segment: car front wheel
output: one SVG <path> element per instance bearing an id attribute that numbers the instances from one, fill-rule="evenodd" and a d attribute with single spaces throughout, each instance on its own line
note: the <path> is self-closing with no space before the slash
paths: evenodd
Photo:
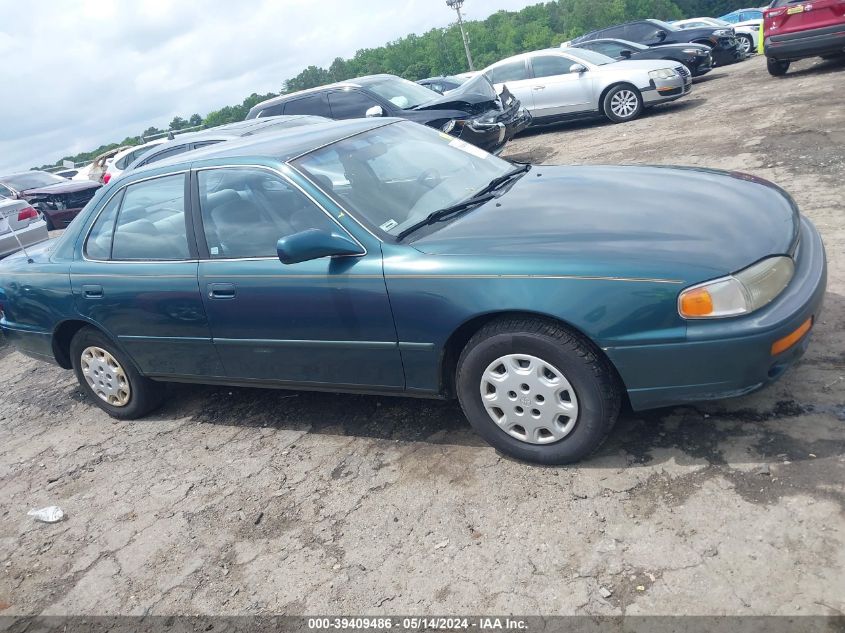
<path id="1" fill-rule="evenodd" d="M 790 61 L 784 61 L 768 58 L 767 63 L 768 72 L 773 76 L 782 76 L 786 74 L 790 66 Z"/>
<path id="2" fill-rule="evenodd" d="M 70 352 L 74 371 L 80 385 L 92 401 L 111 416 L 120 419 L 137 419 L 147 414 L 161 404 L 164 393 L 164 386 L 141 375 L 108 338 L 100 331 L 92 327 L 83 327 L 73 338 L 70 345 Z"/>
<path id="3" fill-rule="evenodd" d="M 740 35 L 739 38 L 739 51 L 744 55 L 749 55 L 753 51 L 754 47 L 753 39 L 748 35 Z"/>
<path id="4" fill-rule="evenodd" d="M 550 465 L 571 463 L 587 457 L 600 446 L 614 425 L 620 408 L 621 394 L 615 374 L 607 359 L 585 340 L 554 322 L 530 318 L 504 318 L 486 325 L 468 342 L 459 359 L 456 377 L 457 392 L 462 408 L 474 429 L 490 444 L 503 453 L 521 460 Z"/>
<path id="5" fill-rule="evenodd" d="M 638 89 L 630 85 L 619 85 L 608 91 L 603 100 L 603 110 L 608 119 L 615 123 L 622 123 L 636 119 L 642 113 L 643 107 L 643 101 L 642 96 Z"/>

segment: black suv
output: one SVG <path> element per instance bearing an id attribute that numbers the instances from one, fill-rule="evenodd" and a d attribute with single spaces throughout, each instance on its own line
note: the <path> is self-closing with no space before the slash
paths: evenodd
<path id="1" fill-rule="evenodd" d="M 679 29 L 668 23 L 660 20 L 647 19 L 614 26 L 592 32 L 572 40 L 573 46 L 592 40 L 610 38 L 630 41 L 649 46 L 690 43 L 705 44 L 711 47 L 713 60 L 716 65 L 725 65 L 744 59 L 733 29 L 726 27 L 716 27 Z"/>
<path id="2" fill-rule="evenodd" d="M 530 124 L 531 116 L 505 88 L 500 95 L 483 75 L 479 75 L 444 96 L 422 86 L 393 75 L 382 74 L 353 79 L 348 81 L 290 94 L 281 95 L 258 104 L 249 111 L 247 119 L 268 116 L 298 114 L 316 115 L 339 120 L 369 117 L 399 117 L 436 128 L 490 152 L 498 153 L 511 138 Z"/>

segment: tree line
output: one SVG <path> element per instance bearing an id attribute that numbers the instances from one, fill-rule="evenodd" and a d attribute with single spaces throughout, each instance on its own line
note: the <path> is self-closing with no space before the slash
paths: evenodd
<path id="1" fill-rule="evenodd" d="M 586 32 L 624 22 L 644 18 L 670 20 L 702 16 L 718 16 L 749 5 L 748 0 L 557 0 L 529 6 L 517 12 L 500 11 L 481 21 L 464 22 L 475 67 L 482 68 L 508 56 L 527 51 L 556 46 Z M 141 144 L 144 137 L 197 126 L 207 128 L 243 120 L 254 105 L 271 97 L 370 74 L 387 73 L 415 80 L 433 76 L 457 74 L 468 70 L 461 36 L 457 24 L 433 29 L 421 35 L 411 34 L 375 48 L 360 49 L 351 59 L 336 58 L 327 68 L 310 65 L 295 76 L 282 82 L 279 93 L 252 94 L 239 104 L 227 106 L 209 113 L 204 117 L 195 113 L 186 119 L 176 116 L 164 130 L 151 126 L 135 137 L 128 137 L 121 142 L 104 145 L 96 149 L 60 159 L 53 165 L 44 165 L 41 169 L 61 165 L 63 161 L 85 162 L 115 147 Z M 449 12 L 444 2 L 444 17 Z"/>

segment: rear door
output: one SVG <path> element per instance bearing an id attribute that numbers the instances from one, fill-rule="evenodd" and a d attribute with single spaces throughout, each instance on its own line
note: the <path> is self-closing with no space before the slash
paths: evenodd
<path id="1" fill-rule="evenodd" d="M 572 68 L 585 65 L 573 58 L 558 54 L 541 54 L 530 57 L 531 70 L 534 77 L 533 93 L 535 116 L 541 117 L 557 116 L 582 112 L 589 109 L 592 101 L 592 78 L 589 72 L 575 72 Z"/>
<path id="2" fill-rule="evenodd" d="M 82 246 L 82 257 L 71 265 L 71 282 L 76 308 L 83 317 L 101 327 L 129 353 L 144 374 L 165 377 L 198 376 L 221 376 L 223 372 L 212 343 L 207 317 L 198 286 L 196 248 L 191 220 L 186 212 L 187 176 L 184 172 L 136 181 L 121 188 L 107 201 L 89 230 Z"/>
<path id="3" fill-rule="evenodd" d="M 502 86 L 507 85 L 508 90 L 518 99 L 524 107 L 534 114 L 535 107 L 533 87 L 535 83 L 530 74 L 526 57 L 519 59 L 498 64 L 485 73 L 488 79 L 495 86 L 497 93 L 501 91 Z"/>
<path id="4" fill-rule="evenodd" d="M 803 31 L 840 25 L 845 26 L 845 0 L 806 0 L 802 1 L 790 0 L 776 0 L 766 14 L 766 36 L 780 36 Z"/>

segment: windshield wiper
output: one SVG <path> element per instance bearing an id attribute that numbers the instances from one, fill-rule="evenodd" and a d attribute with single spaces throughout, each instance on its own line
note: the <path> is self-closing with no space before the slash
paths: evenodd
<path id="1" fill-rule="evenodd" d="M 470 198 L 458 203 L 430 213 L 427 217 L 402 231 L 397 235 L 397 239 L 401 240 L 421 228 L 439 221 L 448 219 L 459 213 L 489 201 L 495 197 L 494 193 L 498 188 L 525 173 L 532 167 L 527 164 L 522 164 L 507 173 L 493 179 L 483 188 L 477 192 Z"/>

